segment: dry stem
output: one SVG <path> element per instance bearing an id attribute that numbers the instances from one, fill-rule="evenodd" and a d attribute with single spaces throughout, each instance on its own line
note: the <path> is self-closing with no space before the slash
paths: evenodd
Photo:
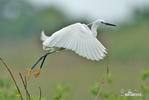
<path id="1" fill-rule="evenodd" d="M 30 99 L 28 100 L 31 100 L 30 95 L 27 89 L 27 80 L 26 82 L 24 81 L 21 73 L 19 73 L 22 83 L 26 92 L 26 97 Z"/>
<path id="2" fill-rule="evenodd" d="M 2 58 L 0 57 L 1 62 L 2 62 L 9 73 L 17 89 L 19 94 L 20 94 L 20 96 L 21 100 L 23 100 L 23 98 L 21 92 L 19 88 L 13 75 L 11 71 L 8 66 Z"/>
<path id="3" fill-rule="evenodd" d="M 107 54 L 107 64 L 106 75 L 104 79 L 101 84 L 101 86 L 99 90 L 95 99 L 96 100 L 98 100 L 99 96 L 100 98 L 101 93 L 103 90 L 105 84 L 106 84 L 109 72 L 109 56 Z"/>
<path id="4" fill-rule="evenodd" d="M 41 89 L 39 86 L 40 97 L 39 95 L 39 100 L 41 100 L 41 92 L 42 94 Z"/>

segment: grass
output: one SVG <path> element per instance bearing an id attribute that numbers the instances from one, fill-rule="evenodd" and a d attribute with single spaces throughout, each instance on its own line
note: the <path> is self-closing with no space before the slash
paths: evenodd
<path id="1" fill-rule="evenodd" d="M 99 82 L 96 82 L 96 84 L 90 88 L 91 93 L 96 96 L 95 100 L 98 100 L 100 96 L 100 99 L 113 100 L 113 99 L 118 100 L 147 100 L 147 99 L 149 96 L 149 89 L 148 84 L 149 80 L 149 71 L 143 71 L 141 77 L 142 82 L 143 82 L 140 86 L 139 90 L 137 89 L 126 89 L 122 92 L 119 95 L 110 90 L 104 92 L 103 90 L 104 84 L 105 86 L 106 80 L 109 84 L 107 85 L 111 85 L 113 80 L 112 81 L 111 74 L 108 74 L 109 73 L 109 69 L 107 69 L 107 78 L 106 77 L 103 81 L 103 83 L 99 84 Z M 2 87 L 10 88 L 9 84 L 6 85 L 2 83 L 4 83 L 7 81 L 5 80 L 1 80 L 0 83 L 0 97 L 1 99 L 10 100 L 17 100 L 15 99 L 20 98 L 20 100 L 24 100 L 24 94 L 23 96 L 22 92 L 22 88 L 20 91 L 20 86 L 16 81 L 16 77 L 14 77 L 14 76 L 11 69 L 10 69 L 5 61 L 1 58 L 0 59 L 1 61 L 4 65 L 11 77 L 13 82 L 16 87 L 16 90 L 15 90 L 11 93 L 1 90 L 4 88 Z M 62 86 L 61 84 L 58 84 L 56 90 L 56 94 L 53 98 L 53 100 L 69 100 L 70 92 L 70 88 L 66 86 Z M 39 88 L 39 97 L 36 96 L 34 97 L 29 93 L 28 88 L 28 82 L 25 76 L 24 79 L 21 73 L 19 73 L 19 75 L 21 79 L 23 85 L 26 92 L 26 98 L 25 100 L 47 100 L 44 98 L 42 99 L 41 96 L 41 88 Z M 132 93 L 141 93 L 142 96 L 140 97 L 122 96 L 120 95 L 126 95 L 124 94 L 128 92 L 126 91 L 130 91 L 130 90 L 134 92 Z M 16 91 L 17 89 L 17 93 Z"/>

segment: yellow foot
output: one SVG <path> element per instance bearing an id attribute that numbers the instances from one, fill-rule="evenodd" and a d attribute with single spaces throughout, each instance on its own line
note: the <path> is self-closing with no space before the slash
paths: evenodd
<path id="1" fill-rule="evenodd" d="M 35 73 L 34 76 L 36 79 L 40 74 L 40 69 L 34 70 Z"/>
<path id="2" fill-rule="evenodd" d="M 33 71 L 29 68 L 26 68 L 27 73 L 27 77 L 29 81 L 31 77 L 31 71 Z"/>

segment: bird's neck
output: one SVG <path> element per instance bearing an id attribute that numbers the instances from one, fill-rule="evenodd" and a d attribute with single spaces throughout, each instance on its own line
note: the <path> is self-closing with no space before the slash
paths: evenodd
<path id="1" fill-rule="evenodd" d="M 97 33 L 98 23 L 93 23 L 91 27 L 91 31 L 92 31 L 94 37 L 98 36 L 97 35 Z"/>

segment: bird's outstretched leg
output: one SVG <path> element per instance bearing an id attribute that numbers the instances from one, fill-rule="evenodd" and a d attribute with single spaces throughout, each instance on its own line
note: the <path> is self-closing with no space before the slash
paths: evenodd
<path id="1" fill-rule="evenodd" d="M 48 54 L 52 54 L 50 53 L 46 53 L 43 57 L 40 67 L 41 68 L 33 71 L 37 73 L 34 74 L 35 79 L 36 78 L 40 75 L 40 70 L 42 67 L 46 58 Z"/>
<path id="2" fill-rule="evenodd" d="M 46 58 L 48 55 L 53 53 L 57 51 L 51 51 L 53 52 L 49 52 L 39 58 L 35 64 L 30 68 L 28 68 L 26 69 L 28 73 L 27 76 L 28 76 L 28 80 L 30 80 L 32 70 L 35 68 L 38 63 L 42 60 L 40 67 L 41 68 L 33 71 L 36 72 L 34 75 L 36 79 L 40 74 L 40 71 Z"/>

